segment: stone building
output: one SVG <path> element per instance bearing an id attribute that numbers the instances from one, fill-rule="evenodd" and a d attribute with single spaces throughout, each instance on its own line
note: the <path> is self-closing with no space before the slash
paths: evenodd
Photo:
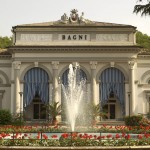
<path id="1" fill-rule="evenodd" d="M 80 16 L 77 11 L 78 10 L 73 9 L 69 17 L 64 13 L 58 21 L 52 22 L 37 23 L 20 25 L 12 27 L 13 37 L 13 45 L 6 50 L 1 50 L 0 55 L 0 109 L 8 109 L 13 113 L 19 113 L 26 110 L 27 119 L 32 120 L 36 120 L 45 119 L 45 116 L 41 114 L 44 104 L 50 103 L 52 100 L 62 102 L 62 93 L 61 84 L 67 83 L 68 66 L 77 62 L 80 64 L 81 71 L 81 75 L 86 78 L 86 88 L 87 92 L 86 99 L 89 103 L 91 101 L 96 104 L 100 103 L 103 109 L 107 110 L 109 114 L 108 119 L 118 120 L 122 118 L 126 115 L 130 115 L 142 113 L 143 114 L 150 112 L 150 53 L 145 50 L 141 51 L 141 47 L 137 46 L 135 37 L 136 31 L 136 27 L 130 25 L 126 25 L 91 21 L 84 18 L 84 13 Z"/>

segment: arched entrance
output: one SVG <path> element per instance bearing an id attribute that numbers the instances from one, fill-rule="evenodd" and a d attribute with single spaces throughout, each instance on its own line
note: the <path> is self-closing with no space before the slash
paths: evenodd
<path id="1" fill-rule="evenodd" d="M 43 106 L 48 103 L 49 99 L 49 82 L 48 84 L 49 78 L 47 72 L 41 68 L 37 67 L 38 68 L 33 68 L 27 71 L 27 72 L 24 77 L 24 99 L 23 103 L 25 115 L 25 119 L 27 120 L 42 119 L 46 119 L 46 111 L 44 107 Z"/>
<path id="2" fill-rule="evenodd" d="M 102 111 L 106 112 L 109 115 L 105 118 L 108 119 L 119 119 L 123 118 L 123 117 L 125 113 L 125 107 L 124 103 L 125 93 L 125 82 L 124 84 L 125 79 L 124 75 L 119 69 L 115 68 L 106 68 L 102 73 L 99 78 L 100 80 L 99 88 L 100 90 L 100 97 L 101 107 Z"/>

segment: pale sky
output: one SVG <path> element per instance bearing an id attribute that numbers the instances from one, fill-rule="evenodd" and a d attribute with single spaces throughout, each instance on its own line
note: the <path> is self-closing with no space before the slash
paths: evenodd
<path id="1" fill-rule="evenodd" d="M 93 21 L 104 22 L 123 24 L 131 25 L 136 26 L 138 30 L 149 35 L 150 35 L 150 16 L 142 17 L 139 15 L 133 14 L 133 10 L 135 3 L 136 5 L 137 0 L 0 0 L 0 20 L 1 18 L 0 27 L 0 36 L 10 36 L 12 35 L 11 30 L 13 25 L 14 26 L 24 24 L 37 23 L 44 22 L 55 21 L 59 20 L 61 16 L 65 13 L 69 16 L 72 9 L 77 9 L 80 16 L 82 12 L 84 12 L 84 16 L 85 18 Z"/>

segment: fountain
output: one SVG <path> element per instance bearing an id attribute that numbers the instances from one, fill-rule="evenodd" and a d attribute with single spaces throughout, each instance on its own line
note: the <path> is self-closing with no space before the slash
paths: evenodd
<path id="1" fill-rule="evenodd" d="M 82 108 L 81 107 L 83 100 L 84 94 L 84 90 L 86 81 L 85 79 L 81 79 L 80 74 L 80 69 L 78 64 L 76 62 L 76 66 L 74 68 L 72 64 L 69 65 L 68 82 L 67 86 L 63 85 L 62 84 L 64 96 L 66 104 L 67 118 L 68 121 L 71 127 L 71 131 L 74 132 L 75 130 L 75 126 L 77 118 L 79 114 L 79 112 Z"/>

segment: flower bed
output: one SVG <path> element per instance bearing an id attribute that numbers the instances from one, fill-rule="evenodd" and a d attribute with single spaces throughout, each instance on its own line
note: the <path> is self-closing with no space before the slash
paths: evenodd
<path id="1" fill-rule="evenodd" d="M 0 146 L 32 146 L 59 147 L 63 147 L 72 146 L 74 147 L 87 146 L 137 146 L 150 145 L 150 140 L 149 127 L 139 127 L 141 128 L 136 127 L 118 126 L 113 127 L 111 126 L 104 125 L 102 126 L 98 126 L 86 128 L 84 127 L 77 128 L 76 130 L 82 130 L 79 132 L 67 132 L 68 128 L 67 127 L 53 126 L 26 126 L 20 127 L 10 126 L 6 126 L 0 127 Z M 146 132 L 146 128 L 148 129 Z M 137 133 L 135 132 L 138 131 Z"/>
<path id="2" fill-rule="evenodd" d="M 73 146 L 133 146 L 146 145 L 150 145 L 150 134 L 140 134 L 112 133 L 78 133 L 74 132 L 64 133 L 45 133 L 41 132 L 35 133 L 18 133 L 20 132 L 14 133 L 6 133 L 2 132 L 0 135 L 0 146 L 51 146 L 55 147 L 60 146 L 60 147 Z"/>
<path id="3" fill-rule="evenodd" d="M 79 132 L 93 132 L 98 133 L 96 132 L 111 133 L 136 133 L 141 134 L 146 133 L 150 133 L 150 126 L 115 126 L 101 125 L 103 126 L 86 127 L 76 127 L 76 129 L 75 130 Z M 64 126 L 37 126 L 16 126 L 8 125 L 6 126 L 0 126 L 0 133 L 3 132 L 7 133 L 14 132 L 67 132 L 71 130 L 68 127 Z"/>

